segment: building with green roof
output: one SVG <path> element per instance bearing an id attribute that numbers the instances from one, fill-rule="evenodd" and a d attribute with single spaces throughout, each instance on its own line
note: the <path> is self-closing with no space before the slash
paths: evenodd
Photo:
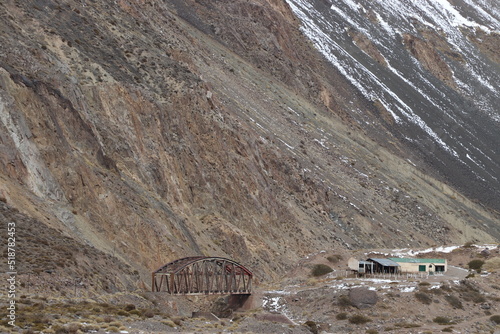
<path id="1" fill-rule="evenodd" d="M 399 264 L 400 266 L 400 272 L 447 272 L 447 259 L 440 259 L 418 258 L 388 258 L 391 260 Z"/>

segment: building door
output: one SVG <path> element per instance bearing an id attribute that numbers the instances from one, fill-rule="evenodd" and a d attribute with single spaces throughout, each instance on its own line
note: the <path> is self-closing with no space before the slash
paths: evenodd
<path id="1" fill-rule="evenodd" d="M 425 272 L 426 270 L 426 265 L 419 265 L 419 272 Z"/>

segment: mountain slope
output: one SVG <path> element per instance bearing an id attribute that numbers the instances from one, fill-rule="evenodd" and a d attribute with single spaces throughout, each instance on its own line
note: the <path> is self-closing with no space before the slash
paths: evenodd
<path id="1" fill-rule="evenodd" d="M 201 255 L 228 256 L 252 268 L 263 281 L 280 277 L 297 259 L 320 249 L 443 244 L 470 241 L 496 242 L 500 237 L 498 214 L 437 176 L 442 155 L 419 157 L 424 148 L 408 148 L 393 120 L 329 64 L 299 30 L 301 24 L 285 1 L 224 2 L 172 1 L 167 2 L 143 1 L 92 2 L 43 0 L 19 2 L 5 1 L 1 5 L 0 95 L 0 199 L 34 221 L 48 225 L 60 233 L 118 258 L 139 272 L 147 286 L 151 270 L 178 257 Z M 135 277 L 127 276 L 123 281 L 124 287 Z"/>
<path id="2" fill-rule="evenodd" d="M 500 18 L 498 10 L 491 2 L 471 1 L 356 1 L 325 2 L 321 1 L 291 1 L 287 1 L 301 20 L 304 33 L 313 40 L 322 53 L 363 95 L 377 106 L 382 114 L 390 113 L 387 117 L 396 136 L 436 169 L 444 179 L 469 195 L 498 210 L 500 185 L 498 177 L 500 169 L 499 151 L 500 117 L 498 106 L 500 95 L 498 84 L 500 78 L 499 63 L 493 54 L 498 53 Z"/>

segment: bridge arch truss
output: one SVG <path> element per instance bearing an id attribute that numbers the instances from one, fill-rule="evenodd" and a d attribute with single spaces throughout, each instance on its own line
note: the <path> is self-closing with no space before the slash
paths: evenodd
<path id="1" fill-rule="evenodd" d="M 199 257 L 187 257 L 173 261 L 161 267 L 152 273 L 152 292 L 166 292 L 173 295 L 188 294 L 192 295 L 199 294 L 250 294 L 252 287 L 252 279 L 253 275 L 247 268 L 236 262 L 226 258 L 198 256 Z"/>

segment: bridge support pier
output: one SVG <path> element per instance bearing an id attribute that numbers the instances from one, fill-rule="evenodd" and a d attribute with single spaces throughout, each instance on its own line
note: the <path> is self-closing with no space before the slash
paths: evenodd
<path id="1" fill-rule="evenodd" d="M 249 294 L 239 294 L 237 295 L 232 295 L 228 296 L 227 303 L 230 309 L 234 311 L 238 310 L 239 309 L 244 309 L 244 307 L 251 297 L 251 295 Z"/>

